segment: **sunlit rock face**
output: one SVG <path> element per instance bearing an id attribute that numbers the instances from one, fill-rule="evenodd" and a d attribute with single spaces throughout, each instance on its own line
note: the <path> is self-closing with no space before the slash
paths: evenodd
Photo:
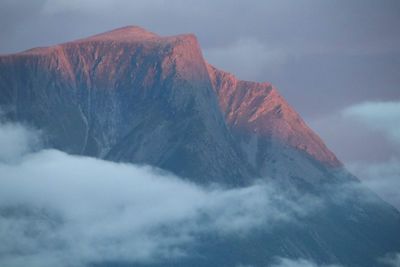
<path id="1" fill-rule="evenodd" d="M 282 97 L 274 86 L 269 83 L 259 83 L 239 80 L 231 74 L 219 70 L 209 65 L 208 66 L 210 76 L 215 90 L 218 95 L 220 107 L 225 116 L 226 121 L 230 128 L 238 134 L 245 134 L 257 136 L 264 139 L 268 138 L 278 141 L 296 149 L 303 151 L 322 163 L 333 167 L 337 167 L 341 165 L 332 152 L 326 147 L 322 141 L 304 122 L 301 118 L 289 105 Z"/>
<path id="2" fill-rule="evenodd" d="M 286 178 L 300 177 L 311 182 L 321 179 L 326 179 L 326 175 L 314 167 L 317 165 L 333 169 L 341 168 L 341 164 L 332 152 L 327 148 L 323 142 L 305 123 L 302 119 L 289 105 L 282 97 L 274 86 L 267 82 L 261 83 L 238 80 L 234 75 L 217 69 L 211 65 L 207 65 L 214 90 L 218 96 L 220 108 L 227 124 L 238 143 L 245 153 L 246 159 L 257 171 L 262 176 Z"/>
<path id="3" fill-rule="evenodd" d="M 195 36 L 189 34 L 169 37 L 162 37 L 138 27 L 126 27 L 120 29 L 52 47 L 32 49 L 18 54 L 1 56 L 1 68 L 2 104 L 9 117 L 34 123 L 46 131 L 49 145 L 73 153 L 88 155 L 122 161 L 153 164 L 189 178 L 194 177 L 205 182 L 222 181 L 233 184 L 244 184 L 252 176 L 274 175 L 274 159 L 283 156 L 271 151 L 285 151 L 295 157 L 298 153 L 310 156 L 304 165 L 318 162 L 325 166 L 336 167 L 341 165 L 319 138 L 310 130 L 270 84 L 239 81 L 233 75 L 217 70 L 205 62 Z"/>
<path id="4" fill-rule="evenodd" d="M 302 221 L 268 230 L 259 230 L 246 236 L 203 236 L 195 248 L 197 257 L 174 260 L 154 264 L 162 266 L 267 266 L 275 256 L 312 259 L 319 263 L 339 263 L 351 266 L 376 266 L 376 258 L 393 251 L 400 251 L 400 214 L 370 192 L 364 192 L 373 202 L 365 202 L 357 195 L 347 201 L 337 202 L 337 193 L 326 189 L 331 185 L 338 186 L 342 182 L 358 181 L 346 172 L 339 161 L 270 83 L 258 83 L 239 80 L 232 75 L 207 64 L 203 57 L 196 37 L 190 34 L 167 37 L 162 37 L 138 27 L 130 26 L 76 41 L 45 48 L 37 48 L 16 54 L 0 56 L 0 104 L 3 117 L 31 125 L 41 130 L 45 145 L 74 154 L 86 155 L 110 160 L 153 165 L 200 184 L 216 183 L 231 187 L 244 186 L 259 178 L 277 182 L 282 188 L 293 187 L 302 194 L 310 193 L 328 202 L 323 210 Z M 133 266 L 120 263 L 114 266 Z"/>
<path id="5" fill-rule="evenodd" d="M 137 27 L 127 27 L 107 33 L 53 47 L 33 49 L 19 54 L 1 57 L 1 70 L 2 104 L 10 117 L 30 122 L 45 130 L 49 145 L 69 152 L 129 162 L 152 164 L 189 178 L 204 182 L 221 181 L 231 184 L 243 184 L 253 173 L 250 167 L 243 164 L 239 152 L 233 144 L 231 136 L 219 111 L 216 97 L 213 92 L 206 66 L 196 39 L 193 35 L 182 35 L 171 37 L 160 37 Z"/>

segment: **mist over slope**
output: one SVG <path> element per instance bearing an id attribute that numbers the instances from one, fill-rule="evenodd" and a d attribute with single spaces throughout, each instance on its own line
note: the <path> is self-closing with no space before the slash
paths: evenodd
<path id="1" fill-rule="evenodd" d="M 322 202 L 310 194 L 301 195 L 294 188 L 283 190 L 276 185 L 261 180 L 251 186 L 234 189 L 229 189 L 219 186 L 205 187 L 192 183 L 153 167 L 118 163 L 87 157 L 70 155 L 54 149 L 40 149 L 33 140 L 40 139 L 37 132 L 18 124 L 0 124 L 0 133 L 3 142 L 15 142 L 2 156 L 0 163 L 0 172 L 2 176 L 0 192 L 0 227 L 3 244 L 0 248 L 0 265 L 5 266 L 85 266 L 94 262 L 109 261 L 127 261 L 139 263 L 157 262 L 188 257 L 192 254 L 201 235 L 233 236 L 246 236 L 249 232 L 259 229 L 273 230 L 283 224 L 297 224 L 309 214 L 313 213 L 324 206 Z M 19 144 L 25 144 L 23 148 Z"/>

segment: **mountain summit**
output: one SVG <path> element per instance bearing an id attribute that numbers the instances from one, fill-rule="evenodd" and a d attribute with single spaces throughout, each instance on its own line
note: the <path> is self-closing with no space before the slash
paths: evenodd
<path id="1" fill-rule="evenodd" d="M 168 171 L 199 184 L 219 184 L 230 187 L 249 185 L 259 178 L 279 183 L 283 188 L 293 187 L 302 194 L 311 193 L 330 201 L 325 210 L 309 218 L 306 224 L 295 227 L 284 227 L 274 232 L 259 232 L 247 237 L 205 237 L 198 250 L 207 257 L 161 264 L 163 266 L 236 266 L 238 262 L 258 266 L 266 266 L 274 255 L 311 258 L 320 263 L 336 262 L 353 266 L 376 266 L 375 259 L 389 252 L 400 250 L 400 214 L 369 191 L 363 193 L 376 201 L 366 202 L 356 197 L 346 202 L 335 202 L 336 195 L 325 188 L 358 180 L 346 172 L 342 164 L 283 98 L 275 87 L 268 82 L 260 83 L 239 80 L 232 74 L 219 70 L 205 61 L 196 37 L 190 34 L 162 37 L 138 27 L 129 26 L 98 35 L 50 47 L 36 48 L 15 54 L 0 56 L 0 105 L 6 118 L 35 126 L 45 133 L 45 145 L 71 153 L 107 159 L 112 161 L 148 164 Z"/>
<path id="2" fill-rule="evenodd" d="M 49 145 L 74 153 L 125 161 L 154 164 L 190 178 L 190 172 L 211 181 L 228 176 L 237 178 L 238 182 L 250 176 L 263 176 L 268 174 L 275 157 L 289 158 L 305 154 L 308 161 L 328 167 L 341 167 L 340 163 L 319 138 L 307 126 L 300 117 L 285 101 L 271 84 L 240 81 L 231 74 L 218 70 L 205 62 L 195 35 L 190 34 L 162 37 L 136 26 L 129 26 L 53 47 L 32 49 L 21 53 L 0 57 L 3 89 L 2 105 L 18 107 L 10 116 L 24 117 L 28 115 L 19 106 L 30 106 L 24 101 L 40 101 L 52 106 L 53 112 L 32 118 L 39 127 L 49 128 Z M 139 113 L 137 109 L 154 109 L 159 104 L 158 110 L 167 110 L 167 114 Z M 146 146 L 146 152 L 137 147 L 138 142 L 132 142 L 131 138 L 140 138 L 143 144 L 150 137 L 152 141 Z M 42 118 L 66 113 L 58 109 L 72 109 L 65 120 L 61 121 L 55 118 Z M 187 159 L 197 164 L 187 163 L 190 170 L 183 171 L 182 166 L 176 167 L 177 162 Z M 68 123 L 76 124 L 73 135 L 61 129 Z M 139 134 L 135 127 L 142 131 L 162 134 L 164 138 L 156 138 L 147 134 Z M 175 128 L 178 118 L 179 123 L 191 129 L 181 130 L 178 138 Z M 27 73 L 28 77 L 16 77 L 16 71 L 2 67 L 12 64 L 18 73 Z M 56 90 L 63 96 L 59 103 L 50 98 Z M 37 79 L 40 89 L 29 87 L 30 78 Z M 179 142 L 194 137 L 195 147 L 186 148 L 187 142 Z M 271 155 L 267 146 L 284 147 L 274 151 L 280 155 Z M 24 87 L 22 95 L 10 92 Z M 22 97 L 28 89 L 31 98 Z M 191 116 L 184 110 L 190 105 Z M 153 119 L 145 118 L 146 114 L 157 117 Z M 205 166 L 197 170 L 196 166 L 201 166 L 205 160 Z M 173 140 L 165 138 L 173 134 Z M 37 71 L 32 78 L 31 70 Z M 211 148 L 215 148 L 214 153 L 209 153 Z M 165 117 L 170 112 L 170 118 Z M 243 165 L 239 170 L 234 169 Z"/>
<path id="3" fill-rule="evenodd" d="M 143 28 L 138 26 L 128 26 L 116 29 L 103 33 L 86 38 L 77 41 L 85 42 L 90 41 L 111 41 L 116 42 L 123 41 L 127 42 L 138 41 L 142 41 L 147 39 L 160 38 L 157 34 L 150 32 Z"/>

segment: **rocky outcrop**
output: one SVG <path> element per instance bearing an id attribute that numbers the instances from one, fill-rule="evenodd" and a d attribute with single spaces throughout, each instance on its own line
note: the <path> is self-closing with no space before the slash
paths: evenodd
<path id="1" fill-rule="evenodd" d="M 233 75 L 217 69 L 209 64 L 208 68 L 213 86 L 218 96 L 221 109 L 225 116 L 226 121 L 230 128 L 238 134 L 251 135 L 261 138 L 267 138 L 275 140 L 291 147 L 305 152 L 318 161 L 332 167 L 342 166 L 335 156 L 326 146 L 323 142 L 305 123 L 302 119 L 289 105 L 282 97 L 274 86 L 269 83 L 259 83 L 239 80 Z"/>
<path id="2" fill-rule="evenodd" d="M 239 80 L 232 74 L 219 70 L 208 64 L 207 67 L 214 90 L 218 97 L 220 109 L 231 132 L 234 136 L 236 143 L 240 145 L 249 164 L 263 177 L 279 177 L 278 179 L 289 181 L 299 177 L 307 182 L 314 183 L 322 179 L 327 179 L 325 169 L 341 169 L 342 165 L 332 152 L 328 149 L 321 139 L 309 128 L 303 120 L 282 97 L 273 85 L 267 82 L 261 83 Z"/>

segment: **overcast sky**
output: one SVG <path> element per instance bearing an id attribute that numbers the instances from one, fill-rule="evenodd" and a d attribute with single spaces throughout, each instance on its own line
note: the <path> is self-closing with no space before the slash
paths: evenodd
<path id="1" fill-rule="evenodd" d="M 167 35 L 192 32 L 197 35 L 207 61 L 218 67 L 234 73 L 240 78 L 259 81 L 269 81 L 276 85 L 289 102 L 320 135 L 340 159 L 360 174 L 357 170 L 372 166 L 371 164 L 392 164 L 400 159 L 400 135 L 393 134 L 400 126 L 400 3 L 396 0 L 341 0 L 333 1 L 301 0 L 283 1 L 279 0 L 239 1 L 230 0 L 210 1 L 170 0 L 24 0 L 0 0 L 0 53 L 11 53 L 37 46 L 45 46 L 83 37 L 128 25 L 138 25 L 161 35 Z M 399 170 L 393 176 L 400 180 Z"/>

